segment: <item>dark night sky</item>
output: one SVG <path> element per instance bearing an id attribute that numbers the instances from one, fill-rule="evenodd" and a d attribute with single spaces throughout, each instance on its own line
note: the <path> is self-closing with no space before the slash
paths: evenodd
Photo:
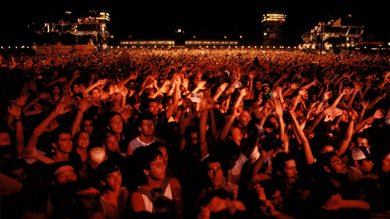
<path id="1" fill-rule="evenodd" d="M 106 9 L 111 15 L 110 29 L 115 38 L 124 39 L 131 34 L 135 39 L 148 38 L 172 38 L 175 29 L 182 28 L 190 36 L 196 35 L 198 39 L 215 38 L 221 38 L 226 35 L 231 39 L 237 38 L 241 34 L 246 38 L 255 39 L 259 37 L 261 28 L 260 19 L 263 12 L 271 10 L 283 11 L 287 13 L 286 32 L 291 42 L 300 43 L 300 35 L 322 20 L 326 21 L 330 19 L 351 14 L 354 23 L 365 26 L 365 37 L 370 40 L 381 40 L 386 41 L 390 40 L 389 18 L 387 16 L 387 8 L 382 0 L 359 1 L 347 0 L 314 1 L 308 2 L 300 0 L 296 1 L 284 0 L 238 0 L 226 1 L 214 0 L 182 1 L 178 2 L 169 0 L 161 1 L 147 1 L 89 0 L 57 0 L 53 1 L 43 0 L 28 1 L 24 0 L 10 0 L 7 6 L 3 5 L 1 11 L 0 24 L 2 28 L 0 32 L 0 41 L 21 39 L 25 36 L 23 32 L 32 21 L 58 21 L 64 13 L 64 9 L 71 9 L 77 13 L 93 9 Z"/>

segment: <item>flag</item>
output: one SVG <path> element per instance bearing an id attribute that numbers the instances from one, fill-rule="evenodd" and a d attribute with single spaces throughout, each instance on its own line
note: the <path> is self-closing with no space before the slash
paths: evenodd
<path id="1" fill-rule="evenodd" d="M 341 27 L 341 17 L 339 18 L 333 22 L 331 26 L 334 27 Z"/>

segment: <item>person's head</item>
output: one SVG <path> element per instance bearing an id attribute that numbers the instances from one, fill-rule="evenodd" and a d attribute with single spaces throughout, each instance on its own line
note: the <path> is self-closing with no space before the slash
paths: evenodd
<path id="1" fill-rule="evenodd" d="M 279 128 L 279 123 L 277 117 L 273 115 L 271 115 L 267 118 L 267 122 L 271 123 L 274 129 L 274 130 L 278 130 Z"/>
<path id="2" fill-rule="evenodd" d="M 93 119 L 91 118 L 85 118 L 82 122 L 81 127 L 82 131 L 88 132 L 90 136 L 93 134 L 94 126 Z"/>
<path id="3" fill-rule="evenodd" d="M 0 157 L 1 161 L 0 162 L 5 160 L 6 158 L 10 158 L 14 156 L 14 152 L 16 152 L 15 148 L 13 145 L 11 135 L 11 131 L 5 127 L 5 124 L 4 127 L 0 126 Z"/>
<path id="4" fill-rule="evenodd" d="M 147 111 L 154 116 L 157 116 L 160 112 L 160 104 L 158 100 L 156 99 L 149 99 L 147 102 Z"/>
<path id="5" fill-rule="evenodd" d="M 133 114 L 134 109 L 133 108 L 130 104 L 127 104 L 121 112 L 123 118 L 130 118 Z"/>
<path id="6" fill-rule="evenodd" d="M 99 200 L 101 196 L 101 194 L 96 185 L 90 180 L 79 180 L 81 181 L 77 182 L 74 191 L 74 203 L 78 208 L 82 209 L 83 213 L 88 214 L 86 215 L 92 214 L 98 210 L 99 204 Z"/>
<path id="7" fill-rule="evenodd" d="M 73 83 L 72 88 L 73 93 L 76 94 L 80 93 L 80 84 L 78 83 Z"/>
<path id="8" fill-rule="evenodd" d="M 104 136 L 104 141 L 103 143 L 105 147 L 108 152 L 120 152 L 120 148 L 118 139 L 116 135 L 112 133 L 107 133 L 105 137 Z"/>
<path id="9" fill-rule="evenodd" d="M 112 132 L 116 134 L 121 133 L 122 133 L 123 127 L 123 121 L 121 116 L 120 113 L 116 112 L 111 112 L 111 113 L 108 118 L 108 129 Z"/>
<path id="10" fill-rule="evenodd" d="M 11 138 L 9 133 L 10 132 L 4 129 L 2 130 L 0 130 L 0 147 L 7 146 L 11 146 Z"/>
<path id="11" fill-rule="evenodd" d="M 381 160 L 381 171 L 383 171 L 385 173 L 390 173 L 390 150 L 386 151 L 388 152 L 383 153 L 383 156 Z"/>
<path id="12" fill-rule="evenodd" d="M 298 178 L 298 172 L 296 168 L 296 163 L 293 155 L 289 153 L 281 152 L 283 153 L 278 153 L 272 161 L 272 168 L 274 173 L 284 178 L 287 183 L 295 183 Z"/>
<path id="13" fill-rule="evenodd" d="M 214 188 L 218 188 L 222 186 L 224 181 L 224 177 L 223 172 L 222 165 L 219 159 L 218 159 L 214 156 L 209 156 L 203 161 L 206 168 L 207 174 L 209 181 Z"/>
<path id="14" fill-rule="evenodd" d="M 354 147 L 351 152 L 352 157 L 353 161 L 353 166 L 354 166 L 360 170 L 363 174 L 367 174 L 371 172 L 374 165 L 369 152 L 367 148 L 365 147 Z"/>
<path id="15" fill-rule="evenodd" d="M 74 138 L 75 140 L 75 142 L 77 147 L 83 149 L 87 149 L 90 143 L 90 136 L 88 132 L 84 131 L 81 131 L 77 133 Z"/>
<path id="16" fill-rule="evenodd" d="M 78 177 L 74 168 L 70 163 L 66 161 L 61 161 L 63 162 L 54 163 L 52 167 L 53 173 L 53 178 L 55 185 L 65 185 L 69 183 L 76 182 L 78 181 Z"/>
<path id="17" fill-rule="evenodd" d="M 228 136 L 229 138 L 230 139 L 238 145 L 242 144 L 241 143 L 242 137 L 243 139 L 243 134 L 240 128 L 236 126 L 231 126 L 230 131 Z"/>
<path id="18" fill-rule="evenodd" d="M 327 152 L 329 153 L 324 153 L 319 155 L 318 161 L 319 167 L 331 176 L 337 179 L 342 179 L 346 177 L 347 171 L 347 166 L 339 156 L 334 152 Z"/>
<path id="19" fill-rule="evenodd" d="M 101 93 L 99 88 L 95 88 L 91 91 L 91 95 L 93 99 L 95 99 L 99 100 L 101 97 Z"/>
<path id="20" fill-rule="evenodd" d="M 82 94 L 80 93 L 75 93 L 72 97 L 72 102 L 75 106 L 75 107 L 79 108 L 79 104 L 80 104 L 83 98 Z"/>
<path id="21" fill-rule="evenodd" d="M 154 119 L 152 115 L 147 113 L 146 113 L 142 115 L 138 118 L 138 131 L 142 134 L 140 135 L 149 136 L 154 136 L 155 132 L 155 128 Z"/>
<path id="22" fill-rule="evenodd" d="M 121 189 L 122 185 L 122 174 L 119 165 L 112 160 L 109 159 L 104 161 L 98 166 L 98 170 L 100 177 L 101 182 L 105 189 L 112 191 L 118 191 Z"/>
<path id="23" fill-rule="evenodd" d="M 257 91 L 260 91 L 262 89 L 262 85 L 260 80 L 255 80 L 254 87 Z"/>
<path id="24" fill-rule="evenodd" d="M 56 84 L 58 85 L 54 85 L 52 89 L 52 95 L 61 95 L 61 89 L 60 85 Z"/>
<path id="25" fill-rule="evenodd" d="M 133 156 L 138 162 L 139 166 L 138 166 L 142 171 L 143 174 L 146 178 L 146 182 L 153 181 L 160 181 L 164 179 L 165 178 L 166 170 L 162 153 L 156 148 L 152 147 L 140 147 L 136 149 L 135 148 L 133 155 Z"/>
<path id="26" fill-rule="evenodd" d="M 356 147 L 364 147 L 368 148 L 369 151 L 370 149 L 369 138 L 367 134 L 361 133 L 363 134 L 359 134 L 355 136 L 354 141 Z"/>
<path id="27" fill-rule="evenodd" d="M 185 135 L 186 141 L 187 144 L 195 146 L 196 145 L 199 143 L 199 131 L 198 127 L 194 126 L 188 126 L 185 131 Z"/>
<path id="28" fill-rule="evenodd" d="M 276 129 L 274 125 L 271 121 L 267 119 L 263 126 L 264 133 L 269 135 L 273 134 Z"/>
<path id="29" fill-rule="evenodd" d="M 266 94 L 267 93 L 271 91 L 269 84 L 265 83 L 263 84 L 262 85 L 262 92 L 263 90 Z"/>
<path id="30" fill-rule="evenodd" d="M 70 130 L 66 129 L 58 128 L 60 129 L 56 129 L 56 130 L 53 134 L 52 146 L 54 147 L 57 152 L 60 152 L 64 154 L 68 154 L 72 152 L 73 148 L 73 144 L 71 132 Z"/>
<path id="31" fill-rule="evenodd" d="M 168 162 L 169 158 L 168 148 L 167 145 L 161 142 L 157 142 L 157 141 L 149 145 L 149 147 L 154 147 L 156 148 L 161 152 L 165 166 L 168 166 Z"/>
<path id="32" fill-rule="evenodd" d="M 240 123 L 245 127 L 246 127 L 251 119 L 251 115 L 250 115 L 249 111 L 245 110 L 243 110 L 240 115 L 239 118 Z"/>

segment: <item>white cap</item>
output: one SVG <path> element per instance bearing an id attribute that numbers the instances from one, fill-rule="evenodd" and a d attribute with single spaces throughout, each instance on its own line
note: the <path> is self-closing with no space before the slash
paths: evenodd
<path id="1" fill-rule="evenodd" d="M 92 148 L 89 153 L 90 159 L 94 162 L 98 164 L 99 164 L 105 160 L 106 159 L 106 155 L 105 150 L 103 147 L 94 147 L 96 148 Z"/>

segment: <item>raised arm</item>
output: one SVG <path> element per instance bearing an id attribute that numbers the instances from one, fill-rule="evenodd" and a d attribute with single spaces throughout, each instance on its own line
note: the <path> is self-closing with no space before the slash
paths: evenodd
<path id="1" fill-rule="evenodd" d="M 315 162 L 315 159 L 312 152 L 311 147 L 308 140 L 307 140 L 306 136 L 303 131 L 300 127 L 298 122 L 295 116 L 295 113 L 291 110 L 289 110 L 289 113 L 292 120 L 292 124 L 295 128 L 296 134 L 298 135 L 297 137 L 301 140 L 305 157 L 306 159 L 306 163 L 310 165 L 311 164 Z"/>

